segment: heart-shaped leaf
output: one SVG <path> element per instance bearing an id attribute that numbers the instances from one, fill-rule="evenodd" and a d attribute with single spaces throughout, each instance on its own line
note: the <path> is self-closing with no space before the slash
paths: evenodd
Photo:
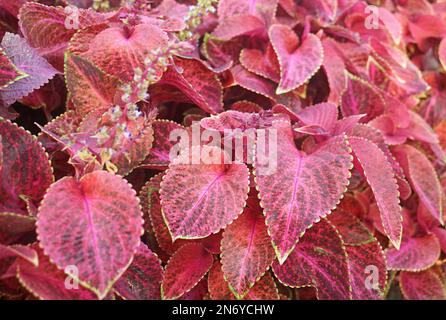
<path id="1" fill-rule="evenodd" d="M 198 146 L 183 151 L 170 165 L 161 185 L 160 195 L 164 216 L 174 240 L 182 238 L 184 239 L 203 238 L 222 229 L 235 219 L 242 212 L 248 194 L 249 184 L 249 171 L 245 164 L 225 164 L 224 160 L 229 158 L 224 151 L 216 147 Z M 199 159 L 195 158 L 198 154 Z"/>
<path id="2" fill-rule="evenodd" d="M 94 291 L 100 298 L 104 298 L 115 282 L 125 271 L 130 264 L 134 254 L 139 245 L 142 232 L 142 223 L 141 212 L 138 199 L 135 192 L 126 181 L 119 177 L 104 171 L 95 171 L 84 176 L 78 181 L 72 177 L 66 177 L 56 182 L 50 187 L 39 209 L 37 228 L 40 242 L 45 251 L 58 267 L 63 268 L 74 266 L 79 270 L 78 279 L 82 285 Z"/>
<path id="3" fill-rule="evenodd" d="M 275 256 L 267 231 L 264 217 L 257 212 L 248 208 L 247 207 L 241 216 L 225 229 L 221 245 L 222 249 L 221 258 L 224 275 L 237 298 L 243 298 L 260 277 L 264 274 L 271 264 Z"/>
<path id="4" fill-rule="evenodd" d="M 196 286 L 212 267 L 213 259 L 212 255 L 200 244 L 187 244 L 182 247 L 171 257 L 166 266 L 161 289 L 163 299 L 176 299 L 189 291 Z"/>
<path id="5" fill-rule="evenodd" d="M 281 77 L 276 93 L 281 94 L 291 91 L 307 82 L 319 69 L 322 65 L 324 53 L 320 39 L 315 34 L 308 34 L 301 42 L 292 29 L 284 25 L 275 24 L 269 28 L 269 38 L 279 60 Z"/>
<path id="6" fill-rule="evenodd" d="M 347 187 L 352 166 L 352 158 L 349 154 L 350 150 L 342 136 L 331 139 L 321 146 L 313 154 L 305 154 L 297 149 L 294 142 L 290 125 L 285 122 L 275 122 L 275 128 L 280 138 L 277 142 L 277 169 L 274 173 L 267 175 L 257 175 L 256 179 L 262 206 L 265 212 L 268 229 L 278 258 L 281 264 L 285 261 L 299 239 L 307 229 L 331 212 L 341 199 Z M 259 158 L 255 164 L 257 171 Z"/>
<path id="7" fill-rule="evenodd" d="M 274 272 L 278 279 L 284 284 L 291 287 L 300 287 L 313 286 L 317 291 L 317 297 L 322 300 L 341 299 L 351 299 L 351 289 L 349 282 L 348 258 L 342 240 L 333 226 L 324 219 L 309 229 L 285 262 L 281 265 L 276 261 L 273 265 Z"/>

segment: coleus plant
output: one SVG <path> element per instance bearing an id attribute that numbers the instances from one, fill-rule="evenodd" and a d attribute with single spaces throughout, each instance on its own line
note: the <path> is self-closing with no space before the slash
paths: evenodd
<path id="1" fill-rule="evenodd" d="M 446 237 L 444 208 L 446 185 L 446 103 L 444 87 L 446 62 L 446 7 L 442 1 L 412 0 L 361 1 L 351 0 L 238 0 L 156 1 L 0 0 L 0 296 L 9 299 L 221 299 L 446 299 Z M 227 146 L 242 145 L 237 152 Z"/>

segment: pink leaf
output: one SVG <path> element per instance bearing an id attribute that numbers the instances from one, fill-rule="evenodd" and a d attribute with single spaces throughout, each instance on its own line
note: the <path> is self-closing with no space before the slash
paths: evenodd
<path id="1" fill-rule="evenodd" d="M 393 270 L 400 270 L 416 272 L 427 269 L 433 265 L 440 256 L 440 245 L 436 236 L 431 234 L 425 236 L 407 239 L 402 242 L 399 250 L 391 248 L 386 251 L 386 254 L 388 269 Z"/>
<path id="2" fill-rule="evenodd" d="M 90 291 L 81 287 L 69 289 L 67 289 L 66 284 L 74 285 L 74 280 L 67 277 L 65 273 L 50 262 L 49 258 L 44 253 L 42 249 L 37 245 L 33 245 L 32 248 L 37 251 L 39 264 L 35 266 L 24 260 L 19 261 L 17 276 L 22 285 L 35 296 L 43 300 L 97 300 L 96 296 Z"/>
<path id="3" fill-rule="evenodd" d="M 257 183 L 261 201 L 266 217 L 266 221 L 278 259 L 282 264 L 286 260 L 296 243 L 306 230 L 322 218 L 329 214 L 341 199 L 347 187 L 352 165 L 352 158 L 343 137 L 337 137 L 328 141 L 311 154 L 305 154 L 296 148 L 290 126 L 283 122 L 275 122 L 279 138 L 277 148 L 277 169 L 274 173 L 267 175 L 257 175 Z M 258 159 L 256 159 L 256 170 L 258 167 Z"/>
<path id="4" fill-rule="evenodd" d="M 440 183 L 434 168 L 433 166 L 426 156 L 415 148 L 408 145 L 402 145 L 393 149 L 396 158 L 404 170 L 407 177 L 413 188 L 420 198 L 420 199 L 433 216 L 443 225 L 442 191 Z"/>
<path id="5" fill-rule="evenodd" d="M 26 96 L 35 90 L 41 87 L 56 75 L 59 72 L 51 66 L 45 59 L 39 56 L 35 49 L 31 48 L 27 43 L 26 40 L 15 34 L 10 33 L 6 33 L 1 43 L 2 48 L 8 57 L 18 69 L 29 75 L 11 84 L 6 88 L 0 89 L 0 99 L 5 106 L 9 106 L 16 101 Z"/>
<path id="6" fill-rule="evenodd" d="M 265 29 L 265 25 L 263 21 L 259 18 L 255 16 L 247 14 L 236 14 L 228 17 L 219 23 L 219 24 L 212 34 L 212 36 L 224 41 L 228 41 L 236 37 L 244 35 L 248 35 L 261 34 Z"/>
<path id="7" fill-rule="evenodd" d="M 22 128 L 6 120 L 0 119 L 0 142 L 2 145 L 2 157 L 0 169 L 0 212 L 27 213 L 26 205 L 26 201 L 30 201 L 36 205 L 43 197 L 46 190 L 54 180 L 51 167 L 47 154 L 38 142 L 36 138 Z"/>
<path id="8" fill-rule="evenodd" d="M 280 74 L 278 62 L 274 52 L 273 51 L 271 46 L 268 46 L 265 53 L 259 50 L 255 49 L 250 49 L 246 48 L 241 51 L 240 56 L 240 63 L 249 71 L 265 78 L 278 82 L 280 81 Z"/>
<path id="9" fill-rule="evenodd" d="M 316 132 L 327 133 L 331 132 L 337 121 L 338 115 L 338 109 L 336 105 L 331 103 L 321 103 L 316 105 L 310 106 L 304 109 L 299 113 L 298 112 L 297 117 L 305 127 L 297 129 L 302 133 L 301 129 L 309 127 L 316 129 Z"/>
<path id="10" fill-rule="evenodd" d="M 49 189 L 39 210 L 37 228 L 42 247 L 59 268 L 65 268 L 70 265 L 76 266 L 79 271 L 79 279 L 82 285 L 91 289 L 101 298 L 105 297 L 115 282 L 124 272 L 130 264 L 136 250 L 139 245 L 142 232 L 142 221 L 139 203 L 134 190 L 122 178 L 103 171 L 95 171 L 84 176 L 78 181 L 71 177 L 66 177 L 53 184 Z"/>
<path id="11" fill-rule="evenodd" d="M 443 38 L 443 39 L 440 43 L 438 50 L 438 54 L 441 65 L 442 65 L 443 69 L 446 69 L 446 38 Z"/>
<path id="12" fill-rule="evenodd" d="M 313 34 L 308 34 L 306 38 L 301 42 L 292 29 L 283 25 L 272 25 L 269 31 L 269 37 L 278 58 L 280 66 L 281 79 L 278 87 L 276 93 L 281 94 L 291 91 L 307 82 L 321 67 L 323 60 L 323 47 L 318 37 Z"/>
<path id="13" fill-rule="evenodd" d="M 401 272 L 399 278 L 400 287 L 404 297 L 408 300 L 446 300 L 446 289 L 444 283 L 439 275 L 438 275 L 434 270 L 430 269 L 425 271 L 417 272 Z"/>
<path id="14" fill-rule="evenodd" d="M 366 139 L 358 137 L 349 137 L 348 140 L 352 149 L 362 168 L 365 176 L 372 189 L 374 196 L 379 208 L 384 229 L 389 238 L 396 248 L 400 246 L 402 234 L 402 220 L 401 209 L 399 199 L 398 185 L 394 177 L 393 170 L 384 153 L 377 145 Z"/>
<path id="15" fill-rule="evenodd" d="M 159 259 L 145 244 L 141 243 L 135 255 L 132 263 L 127 270 L 115 284 L 114 289 L 118 294 L 128 300 L 160 300 L 160 287 L 163 277 L 163 269 Z"/>
<path id="16" fill-rule="evenodd" d="M 292 287 L 298 287 L 311 286 L 317 289 L 317 297 L 322 300 L 341 299 L 351 299 L 351 289 L 349 283 L 348 258 L 341 239 L 336 230 L 331 224 L 324 220 L 322 220 L 307 231 L 283 265 L 281 265 L 276 261 L 273 265 L 273 269 L 276 276 L 283 284 Z"/>
<path id="17" fill-rule="evenodd" d="M 224 164 L 224 159 L 228 157 L 223 150 L 215 147 L 204 146 L 184 150 L 170 165 L 161 185 L 160 193 L 164 216 L 174 240 L 179 239 L 203 238 L 224 228 L 242 212 L 248 194 L 249 182 L 249 172 L 245 164 Z M 200 155 L 200 159 L 195 158 Z"/>
<path id="18" fill-rule="evenodd" d="M 226 228 L 223 234 L 221 259 L 224 275 L 236 297 L 241 298 L 245 296 L 249 290 L 266 271 L 272 263 L 275 255 L 268 235 L 264 217 L 258 213 L 252 210 L 247 208 L 239 218 Z"/>
<path id="19" fill-rule="evenodd" d="M 342 99 L 341 110 L 344 117 L 362 114 L 366 114 L 366 115 L 361 122 L 367 122 L 379 115 L 386 109 L 386 104 L 384 99 L 377 89 L 373 85 L 362 79 L 352 75 L 349 75 L 347 90 L 343 93 Z"/>
<path id="20" fill-rule="evenodd" d="M 188 292 L 197 285 L 200 281 L 207 273 L 212 266 L 213 258 L 211 254 L 200 244 L 188 244 L 180 248 L 170 259 L 166 266 L 164 277 L 162 284 L 162 299 L 176 299 Z"/>
<path id="21" fill-rule="evenodd" d="M 328 98 L 328 102 L 331 102 L 337 105 L 339 104 L 343 93 L 347 87 L 347 78 L 345 74 L 346 67 L 342 58 L 337 51 L 336 42 L 330 39 L 331 38 L 326 38 L 322 43 L 324 50 L 324 56 L 323 67 L 327 76 L 330 90 L 330 94 Z"/>

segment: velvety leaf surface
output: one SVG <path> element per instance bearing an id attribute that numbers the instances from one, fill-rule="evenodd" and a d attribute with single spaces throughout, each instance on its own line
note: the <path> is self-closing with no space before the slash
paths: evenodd
<path id="1" fill-rule="evenodd" d="M 170 259 L 166 266 L 164 277 L 161 288 L 162 296 L 163 299 L 176 299 L 192 289 L 205 276 L 212 266 L 213 258 L 211 254 L 200 244 L 187 244 L 180 248 Z"/>
<path id="2" fill-rule="evenodd" d="M 21 284 L 38 298 L 44 300 L 95 300 L 97 299 L 94 293 L 81 287 L 71 289 L 67 289 L 66 284 L 74 285 L 74 280 L 69 278 L 64 272 L 51 263 L 49 259 L 38 245 L 33 245 L 32 248 L 37 251 L 39 264 L 36 267 L 27 261 L 20 259 L 18 265 L 17 276 Z"/>
<path id="3" fill-rule="evenodd" d="M 171 85 L 177 88 L 202 109 L 206 112 L 211 114 L 215 114 L 223 111 L 223 97 L 222 86 L 215 74 L 208 69 L 200 62 L 195 60 L 181 59 L 175 59 L 175 65 L 182 70 L 182 74 L 175 70 L 171 70 L 166 73 L 160 82 L 162 83 Z"/>
<path id="4" fill-rule="evenodd" d="M 19 22 L 20 28 L 24 36 L 32 47 L 36 48 L 40 54 L 48 58 L 53 65 L 60 70 L 63 70 L 63 61 L 64 51 L 67 49 L 70 38 L 80 29 L 104 21 L 105 17 L 92 10 L 87 10 L 79 9 L 77 15 L 77 19 L 72 19 L 76 13 L 65 9 L 61 7 L 52 7 L 30 2 L 21 7 L 19 17 Z"/>
<path id="5" fill-rule="evenodd" d="M 247 197 L 249 184 L 249 172 L 245 164 L 224 164 L 224 151 L 216 147 L 202 146 L 184 150 L 171 164 L 161 184 L 160 194 L 164 217 L 174 240 L 179 239 L 203 238 L 218 231 L 226 226 L 236 218 L 242 211 Z M 196 157 L 201 154 L 200 160 Z"/>
<path id="6" fill-rule="evenodd" d="M 280 81 L 280 67 L 274 52 L 270 46 L 268 46 L 265 53 L 257 49 L 243 49 L 240 54 L 240 62 L 247 70 L 265 78 L 278 82 Z"/>
<path id="7" fill-rule="evenodd" d="M 351 147 L 363 170 L 367 180 L 372 189 L 374 196 L 379 208 L 384 229 L 389 238 L 396 248 L 399 248 L 402 235 L 402 222 L 401 209 L 399 199 L 398 185 L 394 177 L 393 170 L 391 166 L 388 162 L 384 153 L 380 150 L 378 146 L 366 139 L 355 137 L 349 137 L 348 140 Z"/>
<path id="8" fill-rule="evenodd" d="M 26 214 L 26 204 L 24 198 L 37 204 L 42 198 L 46 190 L 53 181 L 52 170 L 47 155 L 35 137 L 16 125 L 6 120 L 0 119 L 0 142 L 2 145 L 2 157 L 0 169 L 0 212 L 9 212 L 22 213 Z"/>
<path id="9" fill-rule="evenodd" d="M 180 130 L 185 128 L 176 122 L 164 120 L 155 120 L 152 125 L 154 133 L 154 140 L 153 145 L 148 156 L 145 160 L 143 164 L 144 167 L 159 167 L 163 168 L 168 166 L 170 163 L 170 150 L 179 142 L 170 140 L 170 134 L 175 130 Z"/>
<path id="10" fill-rule="evenodd" d="M 347 78 L 345 74 L 346 67 L 342 58 L 337 52 L 336 42 L 327 37 L 322 43 L 324 50 L 324 55 L 323 68 L 327 76 L 330 90 L 330 94 L 327 101 L 338 105 L 341 99 L 343 93 L 347 87 Z"/>
<path id="11" fill-rule="evenodd" d="M 267 227 L 279 260 L 282 264 L 291 252 L 296 243 L 308 228 L 330 213 L 341 199 L 347 187 L 352 165 L 352 159 L 343 137 L 338 137 L 328 141 L 311 154 L 305 154 L 296 148 L 290 126 L 284 122 L 277 122 L 278 136 L 282 138 L 278 139 L 277 154 L 277 169 L 274 173 L 267 175 L 257 175 L 257 184 L 262 205 L 265 213 Z M 256 171 L 258 168 L 258 159 L 256 159 Z"/>
<path id="12" fill-rule="evenodd" d="M 20 243 L 20 239 L 25 239 L 30 236 L 32 237 L 35 236 L 35 225 L 36 219 L 33 217 L 20 214 L 1 212 L 0 215 L 0 244 L 4 244 L 6 245 L 16 243 Z"/>
<path id="13" fill-rule="evenodd" d="M 48 191 L 39 210 L 37 228 L 40 242 L 45 251 L 60 268 L 64 268 L 70 265 L 75 265 L 79 271 L 79 279 L 82 284 L 95 292 L 100 298 L 104 298 L 114 283 L 125 271 L 130 264 L 136 250 L 139 245 L 142 232 L 142 221 L 139 203 L 134 190 L 122 178 L 103 171 L 96 171 L 82 177 L 79 181 L 71 177 L 66 177 L 53 184 Z"/>
<path id="14" fill-rule="evenodd" d="M 321 66 L 323 61 L 323 47 L 318 37 L 313 34 L 308 34 L 306 38 L 301 42 L 292 29 L 283 25 L 275 24 L 269 30 L 269 37 L 278 58 L 280 66 L 281 79 L 277 91 L 277 95 L 291 91 L 300 86 L 310 79 L 318 70 Z"/>
<path id="15" fill-rule="evenodd" d="M 224 277 L 220 261 L 215 261 L 208 275 L 208 291 L 212 300 L 237 300 L 230 288 Z M 278 300 L 279 298 L 277 287 L 271 274 L 267 272 L 256 283 L 248 292 L 242 300 Z"/>
<path id="16" fill-rule="evenodd" d="M 386 257 L 388 269 L 393 270 L 411 271 L 415 272 L 427 269 L 433 265 L 440 255 L 440 245 L 438 240 L 434 234 L 407 239 L 402 242 L 399 250 L 391 248 L 386 251 Z"/>
<path id="17" fill-rule="evenodd" d="M 13 83 L 7 87 L 0 90 L 0 100 L 5 106 L 9 106 L 16 101 L 26 96 L 36 89 L 41 87 L 56 75 L 59 72 L 51 66 L 45 59 L 39 56 L 35 49 L 34 49 L 27 44 L 26 40 L 15 34 L 10 33 L 6 33 L 2 40 L 1 45 L 5 53 L 15 66 L 24 73 L 28 75 Z"/>
<path id="18" fill-rule="evenodd" d="M 285 262 L 281 266 L 277 261 L 273 263 L 273 270 L 278 279 L 284 284 L 291 287 L 298 287 L 311 286 L 316 288 L 318 298 L 323 300 L 332 299 L 351 299 L 351 288 L 347 280 L 349 277 L 347 253 L 341 239 L 336 230 L 331 224 L 324 220 L 322 220 L 309 229 Z"/>
<path id="19" fill-rule="evenodd" d="M 434 217 L 441 223 L 443 223 L 443 212 L 441 196 L 441 186 L 434 168 L 425 155 L 412 146 L 406 145 L 401 145 L 394 149 L 394 154 L 396 158 L 401 165 L 413 188 L 420 198 L 420 199 Z"/>
<path id="20" fill-rule="evenodd" d="M 355 76 L 349 75 L 347 89 L 342 96 L 341 110 L 344 117 L 361 114 L 366 114 L 366 115 L 361 122 L 367 122 L 373 119 L 384 111 L 386 107 L 386 104 L 383 98 L 377 90 L 371 84 L 364 80 Z"/>
<path id="21" fill-rule="evenodd" d="M 83 57 L 92 62 L 105 72 L 116 77 L 124 82 L 130 82 L 133 78 L 135 68 L 144 69 L 144 60 L 149 52 L 161 47 L 166 47 L 167 43 L 167 35 L 159 28 L 151 24 L 139 24 L 134 27 L 130 34 L 121 26 L 119 25 L 109 27 L 102 25 L 95 26 L 81 30 L 74 36 L 70 43 L 70 51 Z"/>
<path id="22" fill-rule="evenodd" d="M 329 220 L 339 232 L 345 245 L 348 256 L 349 277 L 352 288 L 352 298 L 356 300 L 372 300 L 383 299 L 384 291 L 386 287 L 387 277 L 387 267 L 384 253 L 379 243 L 365 226 L 356 217 L 349 213 L 341 210 L 336 212 L 329 216 Z M 371 272 L 377 272 L 377 283 L 375 287 L 369 280 Z"/>
<path id="23" fill-rule="evenodd" d="M 401 272 L 399 276 L 399 282 L 401 290 L 405 299 L 410 300 L 446 300 L 446 290 L 444 282 L 434 270 L 430 269 L 425 271 L 417 272 Z"/>
<path id="24" fill-rule="evenodd" d="M 232 290 L 236 296 L 240 298 L 244 296 L 260 277 L 264 274 L 271 264 L 275 256 L 267 231 L 264 216 L 255 211 L 247 208 L 239 218 L 226 228 L 223 234 L 221 259 L 223 272 Z"/>
<path id="25" fill-rule="evenodd" d="M 141 243 L 137 251 L 131 264 L 127 270 L 114 285 L 114 289 L 119 295 L 128 300 L 159 300 L 161 296 L 160 286 L 163 278 L 163 269 L 159 259 L 145 244 Z"/>
<path id="26" fill-rule="evenodd" d="M 331 103 L 323 103 L 311 106 L 304 109 L 299 113 L 297 114 L 297 118 L 301 121 L 304 126 L 303 128 L 298 128 L 299 132 L 305 132 L 319 134 L 328 134 L 333 128 L 337 120 L 338 116 L 338 110 L 336 105 Z"/>
<path id="27" fill-rule="evenodd" d="M 77 113 L 83 115 L 95 110 L 105 110 L 112 106 L 114 101 L 114 98 L 121 83 L 117 78 L 106 74 L 90 62 L 89 61 L 74 54 L 67 54 L 65 58 L 65 71 L 67 88 L 71 94 Z"/>
<path id="28" fill-rule="evenodd" d="M 10 60 L 2 49 L 0 49 L 0 88 L 1 88 L 5 87 L 21 78 L 28 76 L 22 72 L 23 71 L 18 70 L 14 64 Z"/>

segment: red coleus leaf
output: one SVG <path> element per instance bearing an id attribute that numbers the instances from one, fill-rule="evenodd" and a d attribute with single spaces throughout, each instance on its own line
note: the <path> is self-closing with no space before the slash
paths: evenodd
<path id="1" fill-rule="evenodd" d="M 36 220 L 35 217 L 20 214 L 1 212 L 0 215 L 0 244 L 4 244 L 6 245 L 16 243 L 22 243 L 22 240 L 33 239 L 35 236 L 35 224 Z"/>
<path id="2" fill-rule="evenodd" d="M 265 78 L 278 82 L 280 81 L 280 68 L 277 59 L 271 45 L 270 44 L 267 48 L 265 53 L 257 49 L 243 49 L 240 54 L 240 63 L 249 71 Z"/>
<path id="3" fill-rule="evenodd" d="M 349 137 L 348 140 L 355 156 L 363 170 L 365 176 L 372 189 L 373 193 L 381 214 L 381 220 L 385 231 L 389 238 L 396 248 L 399 248 L 402 236 L 402 220 L 401 209 L 399 201 L 399 195 L 397 182 L 394 178 L 393 170 L 384 153 L 377 145 L 366 139 L 359 137 Z M 379 166 L 375 165 L 379 162 Z"/>
<path id="4" fill-rule="evenodd" d="M 3 105 L 8 106 L 31 93 L 33 91 L 41 87 L 51 79 L 58 73 L 46 60 L 39 56 L 35 49 L 29 46 L 26 40 L 15 34 L 10 33 L 6 33 L 1 43 L 4 52 L 7 56 L 17 68 L 27 75 L 27 76 L 20 79 L 4 88 L 0 89 L 0 100 Z"/>
<path id="5" fill-rule="evenodd" d="M 352 165 L 352 158 L 349 154 L 350 150 L 342 136 L 331 139 L 319 147 L 314 153 L 306 154 L 296 148 L 290 126 L 285 122 L 275 122 L 280 138 L 277 147 L 277 169 L 274 173 L 267 175 L 257 175 L 256 179 L 262 206 L 266 216 L 266 222 L 279 262 L 284 263 L 299 239 L 307 229 L 331 212 L 341 199 L 347 187 Z M 258 167 L 258 158 L 255 166 Z"/>
<path id="6" fill-rule="evenodd" d="M 331 103 L 323 103 L 308 107 L 304 109 L 295 116 L 304 126 L 295 130 L 297 131 L 310 134 L 329 134 L 333 129 L 337 121 L 338 115 L 338 110 L 337 106 Z"/>
<path id="7" fill-rule="evenodd" d="M 0 168 L 1 179 L 0 180 L 0 212 L 10 212 L 22 214 L 26 214 L 26 202 L 29 201 L 37 205 L 42 198 L 46 190 L 53 181 L 52 171 L 47 155 L 42 147 L 32 135 L 16 125 L 6 120 L 0 119 L 0 132 L 1 154 L 2 158 Z"/>
<path id="8" fill-rule="evenodd" d="M 344 116 L 345 117 L 353 115 L 364 114 L 366 115 L 361 122 L 367 122 L 379 115 L 386 109 L 386 104 L 384 99 L 377 89 L 367 81 L 349 74 L 348 81 L 347 90 L 343 93 L 342 98 L 341 110 Z"/>
<path id="9" fill-rule="evenodd" d="M 441 186 L 434 168 L 425 155 L 414 147 L 407 145 L 402 145 L 393 149 L 393 153 L 405 172 L 405 174 L 408 178 L 413 188 L 420 198 L 420 199 L 432 215 L 443 225 L 443 220 L 442 195 Z"/>
<path id="10" fill-rule="evenodd" d="M 222 86 L 218 78 L 200 62 L 196 60 L 180 59 L 179 58 L 175 60 L 176 69 L 172 69 L 165 74 L 160 83 L 163 84 L 168 84 L 177 88 L 202 109 L 206 112 L 211 114 L 215 114 L 223 111 L 223 97 Z M 181 72 L 178 71 L 178 67 Z"/>
<path id="11" fill-rule="evenodd" d="M 36 266 L 25 260 L 20 259 L 17 268 L 17 276 L 21 284 L 29 291 L 38 298 L 44 300 L 93 300 L 97 299 L 94 293 L 81 287 L 71 278 L 53 264 L 38 245 L 32 245 L 32 248 L 37 252 L 38 258 L 38 265 Z"/>
<path id="12" fill-rule="evenodd" d="M 307 82 L 321 67 L 323 60 L 323 48 L 318 36 L 309 33 L 304 39 L 300 40 L 291 28 L 282 25 L 272 25 L 269 31 L 269 38 L 279 61 L 281 77 L 279 85 L 277 89 L 277 95 L 291 91 Z"/>
<path id="13" fill-rule="evenodd" d="M 30 2 L 23 5 L 20 10 L 19 19 L 20 28 L 28 43 L 38 51 L 40 55 L 46 57 L 58 70 L 63 70 L 63 62 L 64 52 L 68 47 L 68 43 L 71 38 L 78 30 L 105 20 L 104 16 L 92 10 L 76 9 L 73 7 L 64 8 L 47 6 L 37 3 Z"/>
<path id="14" fill-rule="evenodd" d="M 212 300 L 235 300 L 236 298 L 230 288 L 224 277 L 222 266 L 220 261 L 215 261 L 208 275 L 208 291 Z M 267 271 L 248 292 L 244 297 L 243 300 L 279 300 L 278 290 L 272 276 Z"/>
<path id="15" fill-rule="evenodd" d="M 240 298 L 244 297 L 260 277 L 264 274 L 271 264 L 275 255 L 268 235 L 264 217 L 259 213 L 248 208 L 246 208 L 244 212 L 239 218 L 226 228 L 223 234 L 221 259 L 223 272 L 232 290 L 236 297 Z"/>
<path id="16" fill-rule="evenodd" d="M 381 299 L 383 298 L 387 280 L 387 272 L 385 256 L 379 243 L 361 222 L 350 213 L 340 210 L 330 216 L 329 221 L 333 224 L 340 234 L 345 245 L 348 256 L 349 277 L 352 288 L 352 298 L 356 300 L 363 299 Z M 375 277 L 369 277 L 373 273 Z M 374 281 L 376 282 L 369 281 L 369 279 Z"/>
<path id="17" fill-rule="evenodd" d="M 0 50 L 0 88 L 3 88 L 27 76 L 25 73 L 17 69 L 17 68 L 11 61 L 6 54 L 1 48 Z"/>
<path id="18" fill-rule="evenodd" d="M 187 244 L 180 248 L 170 259 L 166 266 L 164 277 L 161 288 L 162 296 L 163 299 L 176 299 L 188 292 L 197 285 L 210 269 L 212 267 L 213 259 L 212 255 L 200 244 Z"/>
<path id="19" fill-rule="evenodd" d="M 409 300 L 446 300 L 446 288 L 444 283 L 440 276 L 432 269 L 429 269 L 424 271 L 418 272 L 401 272 L 399 276 L 399 281 L 400 287 L 404 297 Z"/>
<path id="20" fill-rule="evenodd" d="M 114 289 L 119 295 L 128 300 L 159 300 L 161 296 L 160 286 L 163 278 L 163 270 L 160 259 L 145 245 L 141 243 L 137 251 L 131 264 L 127 270 L 115 284 Z"/>
<path id="21" fill-rule="evenodd" d="M 154 133 L 154 142 L 149 154 L 145 160 L 143 164 L 144 167 L 157 168 L 163 168 L 167 167 L 170 163 L 170 153 L 172 149 L 178 142 L 170 140 L 172 134 L 176 132 L 173 130 L 180 130 L 185 128 L 179 124 L 175 122 L 166 120 L 155 120 L 152 125 Z"/>
<path id="22" fill-rule="evenodd" d="M 76 109 L 76 113 L 83 115 L 95 110 L 101 110 L 105 111 L 113 105 L 118 88 L 122 85 L 118 79 L 105 73 L 97 67 L 87 60 L 76 55 L 68 53 L 65 58 L 66 83 Z"/>
<path id="23" fill-rule="evenodd" d="M 74 266 L 79 270 L 78 279 L 82 285 L 94 291 L 100 298 L 104 298 L 114 283 L 124 272 L 130 264 L 136 250 L 139 245 L 142 232 L 142 223 L 141 212 L 136 194 L 122 178 L 103 171 L 96 171 L 82 177 L 79 181 L 71 177 L 66 177 L 53 184 L 49 189 L 42 204 L 39 209 L 37 229 L 41 245 L 52 260 L 61 268 L 69 266 Z M 72 226 L 67 230 L 66 225 Z"/>
<path id="24" fill-rule="evenodd" d="M 134 76 L 134 70 L 137 68 L 144 69 L 144 61 L 148 53 L 153 51 L 162 47 L 167 47 L 167 35 L 159 28 L 150 24 L 141 24 L 134 26 L 131 30 L 119 25 L 109 27 L 107 24 L 100 24 L 80 30 L 71 40 L 69 50 L 73 53 L 85 58 L 95 64 L 102 70 L 109 74 L 114 76 L 124 82 L 130 82 Z M 146 37 L 150 34 L 150 38 Z"/>
<path id="25" fill-rule="evenodd" d="M 386 251 L 387 265 L 389 270 L 400 270 L 416 272 L 430 268 L 440 256 L 440 245 L 436 236 L 432 234 L 426 236 L 404 239 L 399 250 L 391 248 Z"/>
<path id="26" fill-rule="evenodd" d="M 291 287 L 302 287 L 311 286 L 316 288 L 318 298 L 323 300 L 332 299 L 351 299 L 351 289 L 347 280 L 349 276 L 348 263 L 348 258 L 342 240 L 334 227 L 324 219 L 307 231 L 303 238 L 297 245 L 283 265 L 281 265 L 276 261 L 273 265 L 274 272 L 278 279 L 284 284 Z"/>
<path id="27" fill-rule="evenodd" d="M 324 40 L 323 39 L 322 43 L 324 50 L 324 55 L 323 68 L 327 76 L 329 84 L 330 90 L 330 94 L 327 101 L 338 105 L 341 99 L 343 93 L 347 87 L 347 83 L 348 79 L 345 73 L 346 69 L 344 62 L 337 50 L 336 42 L 328 38 Z"/>
<path id="28" fill-rule="evenodd" d="M 161 185 L 160 193 L 164 216 L 173 239 L 190 239 L 203 238 L 224 228 L 240 214 L 247 198 L 249 185 L 249 172 L 245 164 L 225 164 L 223 160 L 229 157 L 224 151 L 216 147 L 202 146 L 196 146 L 191 149 L 185 149 L 170 165 Z"/>

